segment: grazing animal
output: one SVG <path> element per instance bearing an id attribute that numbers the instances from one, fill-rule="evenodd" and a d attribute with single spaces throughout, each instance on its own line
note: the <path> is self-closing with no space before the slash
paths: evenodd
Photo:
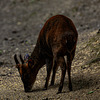
<path id="1" fill-rule="evenodd" d="M 46 64 L 47 71 L 47 75 L 45 84 L 44 88 L 47 89 L 48 87 L 49 80 L 52 69 L 53 70 L 51 82 L 51 85 L 54 85 L 56 71 L 59 65 L 61 69 L 61 78 L 59 87 L 58 92 L 59 93 L 63 92 L 62 91 L 65 75 L 67 69 L 68 74 L 69 86 L 69 90 L 72 91 L 72 85 L 70 71 L 71 73 L 71 66 L 73 58 L 74 58 L 76 46 L 78 35 L 77 31 L 73 23 L 69 18 L 62 15 L 57 15 L 52 17 L 48 20 L 47 20 L 40 32 L 39 37 L 38 37 L 36 45 L 30 57 L 29 57 L 27 62 L 24 60 L 23 59 L 21 55 L 20 56 L 20 57 L 22 64 L 20 64 L 17 58 L 17 57 L 16 53 L 14 57 L 16 63 L 16 67 L 17 67 L 21 77 L 22 81 L 24 85 L 25 92 L 27 92 L 31 91 L 33 85 L 36 79 L 37 74 L 39 70 L 42 66 Z M 64 56 L 67 57 L 67 60 L 64 59 Z"/>

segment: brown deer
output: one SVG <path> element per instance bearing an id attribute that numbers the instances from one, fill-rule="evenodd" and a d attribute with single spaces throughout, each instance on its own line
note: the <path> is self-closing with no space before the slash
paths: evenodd
<path id="1" fill-rule="evenodd" d="M 78 35 L 77 31 L 73 23 L 69 18 L 62 15 L 57 15 L 52 17 L 48 20 L 47 20 L 40 32 L 39 37 L 38 37 L 36 45 L 32 53 L 27 62 L 24 60 L 23 59 L 21 55 L 20 56 L 20 57 L 22 64 L 19 64 L 19 62 L 17 59 L 16 53 L 14 57 L 16 63 L 16 67 L 17 67 L 21 77 L 22 81 L 24 85 L 25 92 L 27 92 L 31 91 L 33 85 L 36 79 L 37 74 L 39 70 L 42 66 L 46 64 L 47 68 L 47 76 L 45 84 L 45 89 L 49 88 L 48 87 L 49 80 L 52 69 L 53 71 L 51 83 L 51 85 L 54 85 L 56 71 L 57 71 L 58 66 L 60 66 L 62 74 L 61 72 L 61 74 L 60 87 L 59 85 L 58 93 L 61 93 L 62 91 L 64 80 L 66 72 L 66 70 L 68 71 L 69 89 L 71 92 L 72 90 L 72 85 L 70 71 L 71 73 L 71 66 L 73 58 L 74 58 L 76 46 Z M 67 61 L 65 61 L 64 56 L 67 57 Z"/>

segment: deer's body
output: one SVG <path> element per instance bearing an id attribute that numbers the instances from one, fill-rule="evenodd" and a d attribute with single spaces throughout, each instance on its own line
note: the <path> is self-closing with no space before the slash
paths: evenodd
<path id="1" fill-rule="evenodd" d="M 47 76 L 45 85 L 45 89 L 47 89 L 50 76 L 51 72 L 52 68 L 53 69 L 53 73 L 51 83 L 51 85 L 54 85 L 54 83 L 56 71 L 59 65 L 61 68 L 62 72 L 60 84 L 58 91 L 59 94 L 62 91 L 64 79 L 65 78 L 66 70 L 66 68 L 68 72 L 69 86 L 69 90 L 72 90 L 72 86 L 70 73 L 71 69 L 71 64 L 75 54 L 76 45 L 77 41 L 78 34 L 74 25 L 72 21 L 68 18 L 62 15 L 57 15 L 52 17 L 45 23 L 45 24 L 41 30 L 38 38 L 37 41 L 36 45 L 33 51 L 27 64 L 22 65 L 21 68 L 19 66 L 19 73 L 21 69 L 22 71 L 23 69 L 22 74 L 20 73 L 22 80 L 24 84 L 25 91 L 30 91 L 34 82 L 35 82 L 36 77 L 38 72 L 41 67 L 45 64 L 47 65 Z M 67 61 L 65 61 L 64 56 L 68 57 L 67 58 Z M 17 60 L 16 64 L 20 63 Z M 15 55 L 15 57 L 15 62 L 17 59 Z M 26 75 L 29 78 L 27 79 L 26 80 Z"/>

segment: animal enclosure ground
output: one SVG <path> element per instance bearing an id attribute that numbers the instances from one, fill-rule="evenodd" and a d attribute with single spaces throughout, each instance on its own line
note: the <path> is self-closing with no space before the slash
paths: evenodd
<path id="1" fill-rule="evenodd" d="M 100 28 L 100 1 L 98 0 L 86 0 L 86 2 L 83 0 L 50 0 L 1 0 L 0 3 L 0 100 L 7 100 L 5 99 L 12 100 L 58 100 L 100 100 L 100 46 L 100 34 L 98 31 Z M 45 66 L 40 70 L 38 74 L 37 79 L 33 87 L 33 91 L 30 93 L 25 93 L 24 90 L 19 74 L 16 68 L 15 67 L 15 63 L 13 57 L 15 53 L 19 54 L 22 53 L 23 57 L 26 53 L 30 53 L 32 52 L 34 47 L 40 30 L 47 19 L 56 14 L 62 14 L 71 18 L 75 24 L 79 34 L 78 42 L 77 46 L 76 55 L 72 65 L 72 79 L 73 91 L 69 92 L 68 87 L 68 82 L 67 73 L 66 75 L 64 84 L 63 93 L 56 95 L 57 92 L 59 84 L 61 74 L 59 68 L 56 75 L 56 81 L 54 86 L 52 87 L 49 86 L 48 90 L 44 91 L 42 90 L 44 86 L 45 82 L 46 74 L 46 70 Z"/>

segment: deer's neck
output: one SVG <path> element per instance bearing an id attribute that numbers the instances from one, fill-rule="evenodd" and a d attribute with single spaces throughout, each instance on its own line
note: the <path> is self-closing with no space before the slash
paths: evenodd
<path id="1" fill-rule="evenodd" d="M 36 45 L 31 55 L 31 57 L 34 61 L 34 59 L 39 59 L 40 57 L 40 50 L 39 45 Z"/>

